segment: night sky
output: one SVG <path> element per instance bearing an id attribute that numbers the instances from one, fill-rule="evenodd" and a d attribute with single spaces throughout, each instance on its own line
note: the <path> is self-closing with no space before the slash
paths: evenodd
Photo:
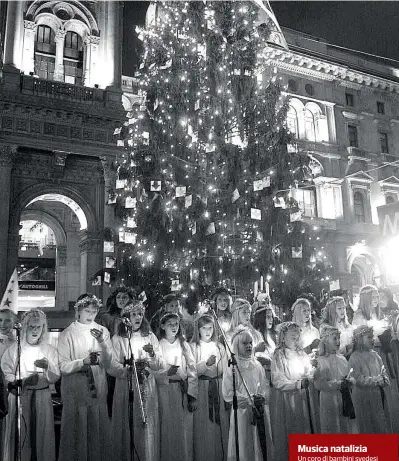
<path id="1" fill-rule="evenodd" d="M 325 39 L 330 43 L 376 55 L 387 57 L 399 61 L 399 2 L 393 1 L 347 1 L 343 2 L 325 1 L 279 1 L 270 3 L 281 26 L 296 30 Z M 123 58 L 123 75 L 133 75 L 136 69 L 141 49 L 135 30 L 136 25 L 143 25 L 148 2 L 144 1 L 124 1 L 124 35 Z"/>

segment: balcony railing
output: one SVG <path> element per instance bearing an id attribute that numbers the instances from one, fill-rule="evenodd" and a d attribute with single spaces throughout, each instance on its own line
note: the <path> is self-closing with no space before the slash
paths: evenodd
<path id="1" fill-rule="evenodd" d="M 100 103 L 104 101 L 104 91 L 100 89 L 96 89 L 78 86 L 62 82 L 46 80 L 31 76 L 23 75 L 21 77 L 21 92 L 27 94 L 31 94 L 39 96 L 43 96 L 55 99 L 60 99 L 65 100 L 76 101 L 84 103 L 91 102 L 91 103 L 100 102 Z"/>
<path id="2" fill-rule="evenodd" d="M 368 156 L 368 152 L 363 149 L 356 147 L 352 146 L 348 146 L 347 149 L 348 155 L 360 158 L 364 158 L 365 160 Z"/>

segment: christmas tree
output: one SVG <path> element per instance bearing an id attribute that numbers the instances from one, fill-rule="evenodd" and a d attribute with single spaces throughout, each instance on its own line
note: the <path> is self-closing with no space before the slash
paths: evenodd
<path id="1" fill-rule="evenodd" d="M 274 22 L 258 24 L 259 5 L 255 2 L 212 2 L 156 2 L 156 17 L 146 29 L 141 31 L 144 49 L 139 75 L 144 102 L 130 113 L 124 127 L 116 132 L 124 149 L 116 165 L 118 176 L 116 190 L 109 192 L 120 224 L 118 251 L 118 280 L 127 285 L 140 285 L 147 293 L 160 294 L 177 289 L 192 300 L 200 299 L 217 286 L 228 286 L 236 294 L 251 298 L 256 290 L 255 280 L 269 281 L 271 300 L 286 307 L 303 291 L 320 291 L 326 282 L 322 249 L 315 249 L 313 231 L 303 220 L 295 191 L 313 186 L 309 155 L 288 147 L 294 142 L 285 125 L 288 103 L 276 71 L 270 67 L 265 52 L 270 34 L 276 32 Z"/>

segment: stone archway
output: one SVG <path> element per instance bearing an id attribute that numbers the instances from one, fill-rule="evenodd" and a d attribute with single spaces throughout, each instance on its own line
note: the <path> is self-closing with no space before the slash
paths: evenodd
<path id="1" fill-rule="evenodd" d="M 380 274 L 380 263 L 378 257 L 373 253 L 372 249 L 363 242 L 359 242 L 348 249 L 347 259 L 348 265 L 348 271 L 351 275 L 351 283 L 353 292 L 356 296 L 362 286 L 369 284 L 375 284 L 377 273 Z"/>
<path id="2" fill-rule="evenodd" d="M 24 164 L 21 168 L 17 158 L 13 166 L 11 175 L 14 179 L 11 184 L 10 197 L 10 210 L 8 223 L 7 256 L 3 269 L 3 277 L 6 281 L 18 263 L 20 221 L 25 216 L 33 215 L 40 219 L 58 234 L 58 239 L 64 243 L 58 247 L 57 266 L 58 273 L 64 274 L 57 288 L 56 310 L 68 310 L 79 294 L 89 291 L 101 298 L 103 293 L 103 286 L 92 286 L 90 279 L 103 267 L 103 251 L 102 236 L 104 225 L 104 205 L 105 201 L 104 170 L 101 161 L 98 157 L 86 157 L 70 156 L 61 169 L 56 169 L 52 158 L 44 153 L 31 152 L 20 157 Z M 79 267 L 71 261 L 77 260 Z M 54 178 L 54 174 L 58 175 L 59 179 Z"/>

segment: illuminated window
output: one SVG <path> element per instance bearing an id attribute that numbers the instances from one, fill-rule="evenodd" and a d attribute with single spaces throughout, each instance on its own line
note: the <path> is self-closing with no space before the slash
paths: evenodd
<path id="1" fill-rule="evenodd" d="M 363 196 L 360 192 L 355 192 L 354 195 L 354 210 L 355 218 L 356 222 L 366 222 L 365 217 L 364 197 Z"/>
<path id="2" fill-rule="evenodd" d="M 298 206 L 302 212 L 305 217 L 317 217 L 317 211 L 315 195 L 315 191 L 312 189 L 294 189 L 292 194 L 294 199 L 298 202 Z"/>
<path id="3" fill-rule="evenodd" d="M 296 110 L 293 106 L 290 105 L 287 114 L 287 127 L 290 132 L 297 138 L 299 138 L 298 114 Z"/>

